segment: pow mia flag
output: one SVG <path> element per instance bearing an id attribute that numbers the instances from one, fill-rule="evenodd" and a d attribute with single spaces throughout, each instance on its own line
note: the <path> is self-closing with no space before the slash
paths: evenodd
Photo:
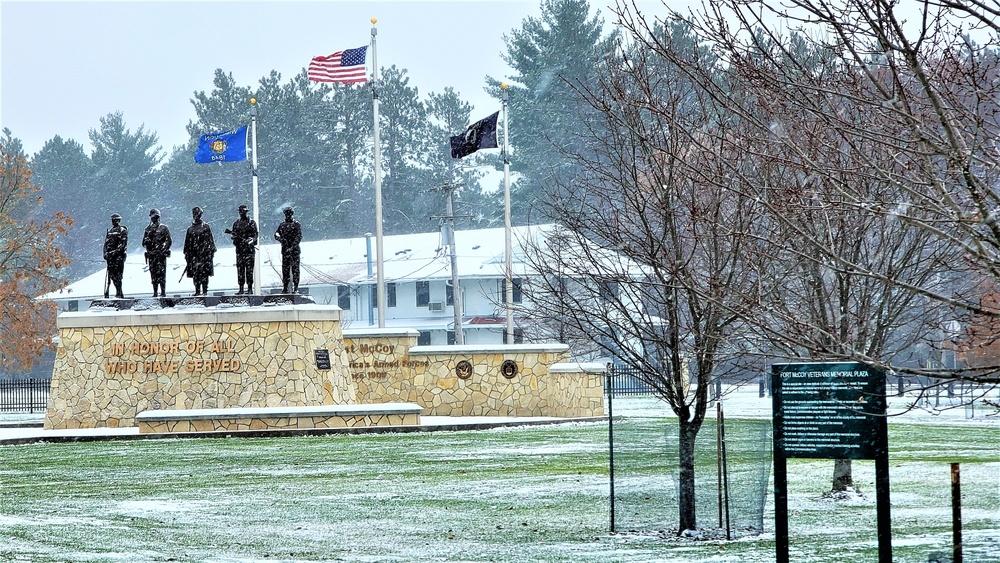
<path id="1" fill-rule="evenodd" d="M 497 137 L 497 123 L 499 112 L 495 113 L 469 126 L 463 134 L 450 137 L 451 151 L 452 158 L 461 158 L 473 153 L 480 149 L 493 148 L 498 148 Z"/>

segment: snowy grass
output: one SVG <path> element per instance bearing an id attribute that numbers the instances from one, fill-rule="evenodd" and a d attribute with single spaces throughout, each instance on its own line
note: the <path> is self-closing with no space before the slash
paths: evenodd
<path id="1" fill-rule="evenodd" d="M 768 497 L 765 534 L 732 542 L 680 540 L 655 530 L 609 534 L 606 424 L 594 423 L 481 431 L 259 439 L 161 440 L 0 446 L 0 561 L 198 561 L 221 562 L 268 561 L 469 561 L 634 562 L 663 561 L 762 562 L 774 560 L 773 499 Z M 962 462 L 966 562 L 1000 561 L 1000 426 L 952 423 L 946 425 L 893 423 L 890 428 L 894 561 L 924 563 L 933 552 L 951 553 L 950 462 Z M 855 461 L 855 477 L 862 494 L 838 500 L 823 497 L 832 473 L 832 461 L 789 459 L 792 561 L 876 561 L 874 462 Z M 668 422 L 656 417 L 635 420 L 656 429 Z"/>

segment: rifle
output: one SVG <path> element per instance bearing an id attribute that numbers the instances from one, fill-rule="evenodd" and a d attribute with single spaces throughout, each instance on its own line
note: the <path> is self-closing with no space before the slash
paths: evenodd
<path id="1" fill-rule="evenodd" d="M 189 266 L 186 265 L 178 281 L 179 284 L 183 279 L 188 271 Z"/>
<path id="2" fill-rule="evenodd" d="M 235 246 L 239 246 L 236 242 L 241 239 L 230 228 L 224 229 L 224 233 L 230 235 Z M 248 248 L 252 249 L 254 245 L 252 243 L 253 238 L 248 238 L 245 243 Z"/>
<path id="3" fill-rule="evenodd" d="M 104 298 L 107 299 L 109 298 L 110 281 L 109 272 L 108 268 L 106 268 L 105 285 Z"/>

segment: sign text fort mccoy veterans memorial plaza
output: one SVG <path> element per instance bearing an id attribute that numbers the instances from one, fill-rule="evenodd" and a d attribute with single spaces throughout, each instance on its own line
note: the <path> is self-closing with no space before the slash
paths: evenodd
<path id="1" fill-rule="evenodd" d="M 773 364 L 772 371 L 776 558 L 777 563 L 787 563 L 789 559 L 787 476 L 787 458 L 856 459 L 875 459 L 879 563 L 892 563 L 886 400 L 886 377 L 884 371 L 864 364 L 852 362 L 832 363 Z"/>

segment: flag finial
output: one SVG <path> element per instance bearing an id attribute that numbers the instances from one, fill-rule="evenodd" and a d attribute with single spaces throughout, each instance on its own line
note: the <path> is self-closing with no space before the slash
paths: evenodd
<path id="1" fill-rule="evenodd" d="M 252 105 L 256 104 L 256 102 L 255 98 L 251 98 L 250 100 L 250 104 Z"/>
<path id="2" fill-rule="evenodd" d="M 506 83 L 501 83 L 501 88 L 505 90 L 509 87 L 508 86 Z"/>
<path id="3" fill-rule="evenodd" d="M 372 25 L 375 25 L 377 22 L 377 18 L 372 17 L 370 21 L 371 21 Z"/>

